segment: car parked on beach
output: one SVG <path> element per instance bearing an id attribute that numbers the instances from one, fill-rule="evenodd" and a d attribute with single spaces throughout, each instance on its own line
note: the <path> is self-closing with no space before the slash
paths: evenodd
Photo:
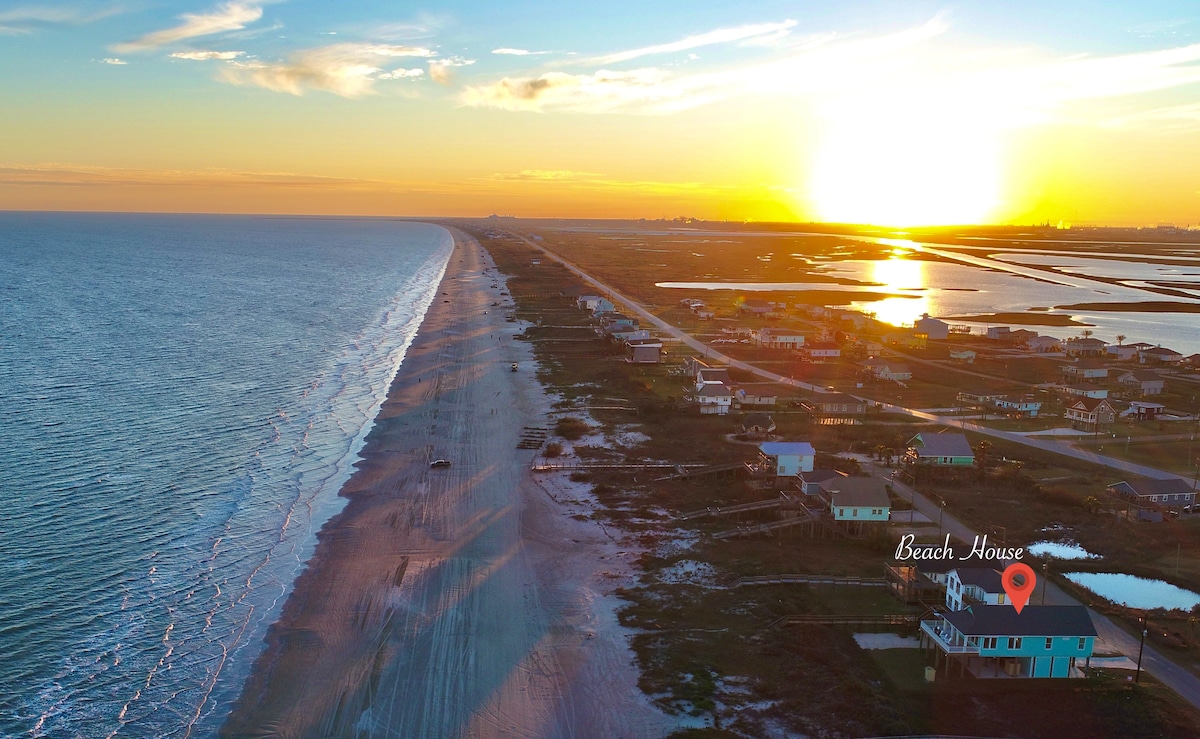
<path id="1" fill-rule="evenodd" d="M 449 460 L 443 459 L 438 459 L 431 462 L 429 466 L 432 468 L 436 468 L 447 467 L 452 466 Z"/>

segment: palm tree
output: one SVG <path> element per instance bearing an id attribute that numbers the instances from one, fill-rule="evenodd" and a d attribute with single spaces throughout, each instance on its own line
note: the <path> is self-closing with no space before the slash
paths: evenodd
<path id="1" fill-rule="evenodd" d="M 1126 335 L 1121 334 L 1123 335 L 1117 335 L 1116 337 L 1119 346 L 1121 345 L 1123 341 L 1127 338 Z"/>
<path id="2" fill-rule="evenodd" d="M 1082 331 L 1081 330 L 1081 334 L 1084 339 L 1086 339 L 1092 336 L 1094 332 L 1090 329 L 1086 329 Z"/>

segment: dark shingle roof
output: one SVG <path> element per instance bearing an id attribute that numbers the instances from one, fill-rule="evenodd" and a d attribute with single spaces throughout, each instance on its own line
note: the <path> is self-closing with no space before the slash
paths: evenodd
<path id="1" fill-rule="evenodd" d="M 1012 605 L 975 605 L 963 610 L 944 614 L 945 619 L 966 636 L 1010 636 L 1051 637 L 1056 636 L 1079 637 L 1098 636 L 1087 610 L 1084 606 L 1026 606 L 1019 615 Z"/>
<path id="2" fill-rule="evenodd" d="M 1192 486 L 1182 479 L 1176 478 L 1168 479 L 1147 479 L 1124 481 L 1112 484 L 1110 487 L 1119 492 L 1130 493 L 1140 496 L 1187 493 L 1192 493 Z"/>
<path id="3" fill-rule="evenodd" d="M 965 585 L 973 585 L 989 593 L 997 593 L 1004 592 L 1001 573 L 995 569 L 978 567 L 958 567 L 957 571 L 959 580 Z"/>
<path id="4" fill-rule="evenodd" d="M 916 435 L 910 442 L 918 451 L 918 455 L 924 457 L 962 457 L 973 456 L 973 452 L 965 435 L 958 433 L 951 433 L 931 434 L 924 433 Z"/>
<path id="5" fill-rule="evenodd" d="M 890 501 L 883 480 L 872 477 L 848 477 L 828 483 L 825 487 L 831 490 L 831 504 L 836 507 L 857 507 L 886 508 L 890 507 Z"/>

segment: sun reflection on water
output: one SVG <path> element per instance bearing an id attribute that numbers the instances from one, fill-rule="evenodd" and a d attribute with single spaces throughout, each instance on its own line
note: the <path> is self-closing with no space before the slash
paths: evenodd
<path id="1" fill-rule="evenodd" d="M 908 259 L 895 255 L 887 259 L 867 261 L 863 263 L 872 281 L 882 286 L 887 292 L 902 293 L 911 293 L 914 297 L 893 297 L 871 302 L 853 302 L 853 307 L 875 315 L 878 320 L 897 326 L 910 326 L 923 314 L 929 312 L 929 298 L 920 292 L 927 289 L 924 261 Z"/>

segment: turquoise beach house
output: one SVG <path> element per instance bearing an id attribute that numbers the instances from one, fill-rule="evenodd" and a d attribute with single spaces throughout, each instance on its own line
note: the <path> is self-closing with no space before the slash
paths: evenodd
<path id="1" fill-rule="evenodd" d="M 933 655 L 934 667 L 948 675 L 972 675 L 978 678 L 1058 678 L 1082 677 L 1081 662 L 1086 665 L 1092 654 L 1097 633 L 1086 608 L 1082 606 L 1025 606 L 1019 615 L 1012 605 L 972 605 L 962 610 L 939 613 L 936 618 L 921 622 L 920 638 L 922 648 Z"/>

